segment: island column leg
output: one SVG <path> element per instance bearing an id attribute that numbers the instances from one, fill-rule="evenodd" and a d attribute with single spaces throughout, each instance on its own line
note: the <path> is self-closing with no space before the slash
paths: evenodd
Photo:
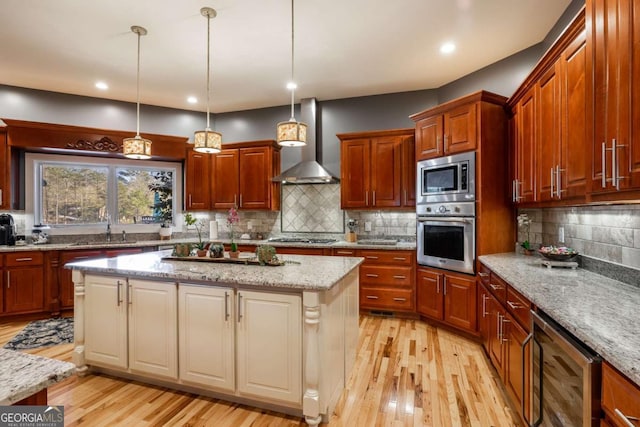
<path id="1" fill-rule="evenodd" d="M 74 348 L 72 356 L 72 360 L 76 367 L 76 374 L 81 377 L 86 375 L 88 371 L 88 367 L 86 366 L 84 340 L 85 342 L 84 324 L 85 306 L 84 308 L 85 288 L 85 279 L 84 272 L 76 270 L 72 270 L 72 278 L 74 285 Z"/>
<path id="2" fill-rule="evenodd" d="M 304 353 L 305 357 L 304 370 L 304 384 L 303 407 L 303 413 L 305 420 L 309 426 L 318 426 L 323 418 L 320 415 L 319 393 L 318 389 L 319 385 L 320 343 L 319 327 L 320 319 L 320 300 L 318 292 L 303 292 L 304 319 Z"/>

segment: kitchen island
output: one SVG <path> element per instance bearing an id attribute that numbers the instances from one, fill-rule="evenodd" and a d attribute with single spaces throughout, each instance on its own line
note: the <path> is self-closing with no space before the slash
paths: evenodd
<path id="1" fill-rule="evenodd" d="M 165 259 L 171 251 L 160 251 L 141 254 L 71 263 L 75 288 L 75 345 L 73 358 L 79 376 L 95 371 L 302 416 L 309 425 L 317 425 L 330 416 L 354 365 L 358 334 L 358 267 L 363 258 L 343 257 L 281 255 L 286 264 L 281 266 L 240 265 Z"/>

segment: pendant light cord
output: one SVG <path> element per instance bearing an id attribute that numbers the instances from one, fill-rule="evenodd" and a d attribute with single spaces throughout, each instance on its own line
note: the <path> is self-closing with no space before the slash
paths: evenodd
<path id="1" fill-rule="evenodd" d="M 206 131 L 210 130 L 210 27 L 211 17 L 208 13 L 207 18 L 207 84 L 207 118 Z"/>
<path id="2" fill-rule="evenodd" d="M 291 121 L 295 121 L 294 112 L 294 100 L 295 86 L 296 86 L 294 78 L 294 62 L 295 64 L 294 57 L 294 0 L 291 0 L 291 81 L 292 85 L 291 92 Z"/>
<path id="3" fill-rule="evenodd" d="M 140 122 L 140 47 L 141 31 L 136 31 L 138 39 L 137 42 L 137 96 L 136 129 L 136 138 L 140 138 L 139 126 Z"/>

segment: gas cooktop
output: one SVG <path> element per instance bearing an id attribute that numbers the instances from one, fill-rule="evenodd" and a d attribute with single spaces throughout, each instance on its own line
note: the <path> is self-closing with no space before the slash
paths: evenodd
<path id="1" fill-rule="evenodd" d="M 268 239 L 268 242 L 289 243 L 298 243 L 319 244 L 326 244 L 333 243 L 337 241 L 336 239 L 324 238 L 306 238 L 284 237 L 277 238 L 272 238 Z"/>

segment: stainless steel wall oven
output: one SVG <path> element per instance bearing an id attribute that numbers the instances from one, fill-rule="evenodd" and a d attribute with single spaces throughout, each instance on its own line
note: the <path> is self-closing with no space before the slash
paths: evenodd
<path id="1" fill-rule="evenodd" d="M 465 273 L 474 274 L 475 268 L 475 202 L 466 202 L 464 203 L 450 203 L 422 204 L 417 207 L 417 260 L 418 264 L 446 269 Z"/>

